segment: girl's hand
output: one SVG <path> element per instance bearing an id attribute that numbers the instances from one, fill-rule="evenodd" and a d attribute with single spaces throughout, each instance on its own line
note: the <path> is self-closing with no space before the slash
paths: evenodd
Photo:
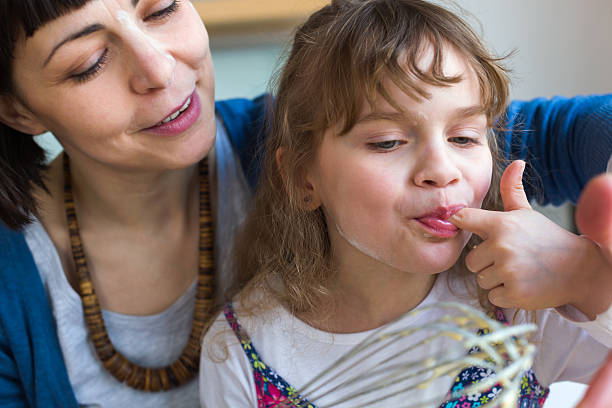
<path id="1" fill-rule="evenodd" d="M 581 232 L 599 244 L 608 261 L 612 266 L 612 175 L 601 175 L 592 180 L 587 186 L 580 197 L 576 211 L 576 222 Z M 594 377 L 583 399 L 576 408 L 608 408 L 612 406 L 612 352 L 605 364 Z"/>
<path id="2" fill-rule="evenodd" d="M 531 208 L 523 189 L 522 176 L 525 165 L 524 161 L 514 161 L 504 172 L 500 184 L 505 212 L 499 212 L 470 208 L 465 208 L 449 220 L 458 227 L 476 233 L 484 240 L 465 257 L 468 269 L 477 274 L 477 282 L 483 288 L 489 290 L 489 300 L 498 307 L 534 310 L 571 304 L 591 318 L 605 311 L 612 302 L 612 266 L 608 263 L 601 249 L 588 238 L 570 233 Z"/>

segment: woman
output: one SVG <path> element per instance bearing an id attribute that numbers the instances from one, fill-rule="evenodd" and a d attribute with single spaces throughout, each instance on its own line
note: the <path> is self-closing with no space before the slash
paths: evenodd
<path id="1" fill-rule="evenodd" d="M 206 31 L 190 2 L 183 0 L 5 0 L 0 9 L 0 72 L 2 77 L 0 156 L 0 216 L 6 226 L 0 226 L 0 402 L 9 406 L 74 407 L 81 406 L 185 407 L 198 405 L 197 382 L 190 379 L 197 373 L 197 342 L 213 302 L 212 274 L 217 277 L 213 294 L 220 299 L 230 266 L 228 252 L 235 227 L 240 222 L 250 192 L 245 173 L 254 181 L 258 170 L 250 166 L 264 104 L 264 100 L 214 103 L 213 74 Z M 521 132 L 507 133 L 521 153 L 528 147 L 549 194 L 544 200 L 575 198 L 590 175 L 603 171 L 591 152 L 601 150 L 587 139 L 596 135 L 605 142 L 612 140 L 612 133 L 602 137 L 593 127 L 610 127 L 610 97 L 516 103 L 511 119 L 537 131 L 523 141 Z M 45 168 L 43 155 L 30 136 L 47 130 L 53 132 L 66 151 Z M 551 170 L 570 159 L 563 154 L 572 150 L 577 139 L 585 148 L 575 153 L 584 165 L 574 173 L 549 176 Z M 550 160 L 543 153 L 554 143 L 560 147 Z M 592 112 L 603 112 L 604 120 L 592 121 Z M 565 111 L 574 114 L 566 125 Z"/>

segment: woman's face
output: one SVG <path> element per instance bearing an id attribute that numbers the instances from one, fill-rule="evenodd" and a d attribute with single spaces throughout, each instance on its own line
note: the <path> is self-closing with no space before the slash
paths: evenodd
<path id="1" fill-rule="evenodd" d="M 186 0 L 93 0 L 83 7 L 42 26 L 30 37 L 17 41 L 13 69 L 16 98 L 39 124 L 41 129 L 49 130 L 55 135 L 74 160 L 85 160 L 127 171 L 183 168 L 198 161 L 210 151 L 215 137 L 213 69 L 206 30 L 193 6 Z"/>

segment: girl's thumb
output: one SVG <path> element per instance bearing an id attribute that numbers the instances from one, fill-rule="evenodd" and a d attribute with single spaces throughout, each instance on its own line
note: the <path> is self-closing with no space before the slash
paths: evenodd
<path id="1" fill-rule="evenodd" d="M 521 160 L 515 160 L 505 170 L 500 181 L 500 191 L 505 211 L 511 211 L 525 208 L 532 209 L 527 198 L 523 187 L 522 178 L 525 167 L 525 162 Z"/>

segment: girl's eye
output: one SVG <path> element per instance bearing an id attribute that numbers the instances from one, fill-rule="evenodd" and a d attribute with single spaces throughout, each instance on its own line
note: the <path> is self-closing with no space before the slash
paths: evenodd
<path id="1" fill-rule="evenodd" d="M 71 75 L 71 78 L 80 83 L 84 82 L 93 78 L 97 74 L 99 73 L 106 63 L 108 59 L 108 49 L 105 49 L 103 52 L 93 65 L 84 71 L 82 72 Z"/>
<path id="2" fill-rule="evenodd" d="M 400 140 L 387 140 L 387 141 L 368 143 L 368 145 L 372 150 L 387 151 L 392 150 L 400 146 L 401 142 Z"/>
<path id="3" fill-rule="evenodd" d="M 449 140 L 453 143 L 463 146 L 468 146 L 473 145 L 480 144 L 480 140 L 478 138 L 465 136 L 457 136 L 455 137 L 451 137 Z"/>
<path id="4" fill-rule="evenodd" d="M 168 17 L 172 14 L 178 9 L 179 5 L 179 0 L 174 0 L 169 6 L 165 8 L 155 12 L 145 17 L 143 21 L 157 21 L 162 20 Z"/>

